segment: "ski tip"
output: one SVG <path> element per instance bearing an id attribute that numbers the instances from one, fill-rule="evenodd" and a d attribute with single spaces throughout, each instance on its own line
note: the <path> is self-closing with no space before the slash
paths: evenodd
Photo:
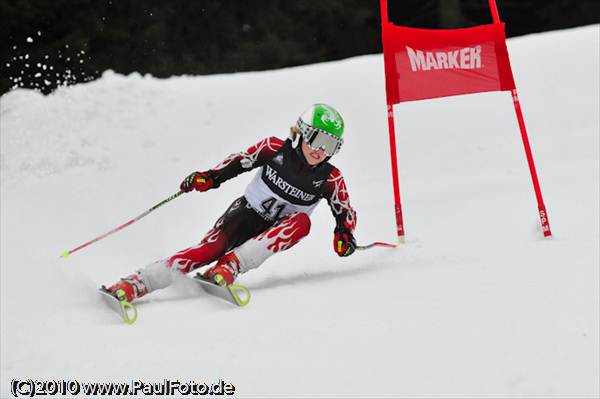
<path id="1" fill-rule="evenodd" d="M 70 253 L 68 250 L 66 251 L 65 251 L 59 256 L 62 258 L 67 259 L 69 257 Z"/>
<path id="2" fill-rule="evenodd" d="M 227 287 L 228 288 L 234 300 L 239 307 L 243 307 L 247 305 L 250 301 L 251 296 L 250 292 L 246 287 L 238 285 L 232 285 Z M 241 292 L 244 295 L 240 295 Z"/>
<path id="3" fill-rule="evenodd" d="M 106 299 L 107 297 L 111 298 L 109 301 L 110 306 L 113 307 L 113 304 L 118 304 L 118 309 L 115 309 L 120 315 L 125 323 L 129 325 L 133 324 L 137 319 L 137 310 L 135 306 L 131 303 L 127 301 L 124 291 L 120 289 L 113 293 L 108 290 L 103 284 L 99 289 L 99 291 Z"/>

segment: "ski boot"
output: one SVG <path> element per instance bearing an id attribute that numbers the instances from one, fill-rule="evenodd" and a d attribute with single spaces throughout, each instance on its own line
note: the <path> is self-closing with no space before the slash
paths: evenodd
<path id="1" fill-rule="evenodd" d="M 144 283 L 137 274 L 133 274 L 123 279 L 106 289 L 115 296 L 119 300 L 125 299 L 129 302 L 131 302 L 135 299 L 140 298 L 146 294 L 147 294 L 147 289 Z"/>
<path id="2" fill-rule="evenodd" d="M 234 252 L 230 251 L 220 258 L 216 265 L 212 267 L 204 273 L 204 277 L 212 280 L 222 287 L 224 287 L 232 285 L 240 270 L 240 262 Z"/>

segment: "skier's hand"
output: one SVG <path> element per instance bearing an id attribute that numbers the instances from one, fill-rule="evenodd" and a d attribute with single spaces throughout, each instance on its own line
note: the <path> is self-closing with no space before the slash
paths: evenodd
<path id="1" fill-rule="evenodd" d="M 180 189 L 185 192 L 189 192 L 193 190 L 200 191 L 206 191 L 214 187 L 214 181 L 208 173 L 204 172 L 194 172 L 183 180 L 180 186 Z"/>
<path id="2" fill-rule="evenodd" d="M 334 241 L 333 239 L 334 250 L 339 256 L 344 257 L 351 255 L 355 251 L 356 247 L 356 241 L 351 231 L 342 226 L 338 226 L 334 231 Z"/>

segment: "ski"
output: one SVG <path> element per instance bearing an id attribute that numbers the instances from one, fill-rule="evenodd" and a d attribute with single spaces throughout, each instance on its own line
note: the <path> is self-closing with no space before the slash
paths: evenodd
<path id="1" fill-rule="evenodd" d="M 197 273 L 192 279 L 194 281 L 200 285 L 200 286 L 205 292 L 223 299 L 237 306 L 242 307 L 246 306 L 250 300 L 250 292 L 246 287 L 239 285 L 221 286 L 216 282 L 203 276 L 201 273 Z"/>
<path id="2" fill-rule="evenodd" d="M 250 292 L 246 287 L 239 285 L 221 286 L 216 282 L 203 276 L 199 273 L 193 277 L 189 277 L 194 281 L 206 292 L 212 295 L 223 299 L 230 303 L 239 307 L 244 307 L 250 302 Z M 103 285 L 99 291 L 107 305 L 119 315 L 126 324 L 133 324 L 137 318 L 137 310 L 135 306 L 127 300 L 124 292 L 120 289 L 116 291 L 116 295 L 112 293 Z"/>
<path id="3" fill-rule="evenodd" d="M 117 296 L 113 295 L 104 285 L 98 290 L 109 307 L 119 314 L 127 324 L 132 324 L 136 321 L 137 317 L 137 312 L 136 307 L 127 300 L 124 291 L 120 289 L 116 291 Z"/>

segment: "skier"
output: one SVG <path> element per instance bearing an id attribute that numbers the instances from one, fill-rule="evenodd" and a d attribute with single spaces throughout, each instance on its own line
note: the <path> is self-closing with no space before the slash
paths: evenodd
<path id="1" fill-rule="evenodd" d="M 173 282 L 173 272 L 187 273 L 218 260 L 216 264 L 205 272 L 204 276 L 223 286 L 231 285 L 239 274 L 257 268 L 273 254 L 291 248 L 309 233 L 311 223 L 309 216 L 322 198 L 327 200 L 336 222 L 334 233 L 334 251 L 340 256 L 349 256 L 355 251 L 356 243 L 353 234 L 356 224 L 356 214 L 350 203 L 345 183 L 340 171 L 327 161 L 340 150 L 343 142 L 344 122 L 339 113 L 332 107 L 325 104 L 315 104 L 301 115 L 285 141 L 275 137 L 266 138 L 246 151 L 230 155 L 216 167 L 204 172 L 194 172 L 184 179 L 180 186 L 181 191 L 205 191 L 216 188 L 229 179 L 255 168 L 260 168 L 246 189 L 244 195 L 234 201 L 198 245 L 183 250 L 166 259 L 155 262 L 122 279 L 107 289 L 116 296 L 117 289 L 122 289 L 130 302 L 155 290 L 165 288 Z"/>

